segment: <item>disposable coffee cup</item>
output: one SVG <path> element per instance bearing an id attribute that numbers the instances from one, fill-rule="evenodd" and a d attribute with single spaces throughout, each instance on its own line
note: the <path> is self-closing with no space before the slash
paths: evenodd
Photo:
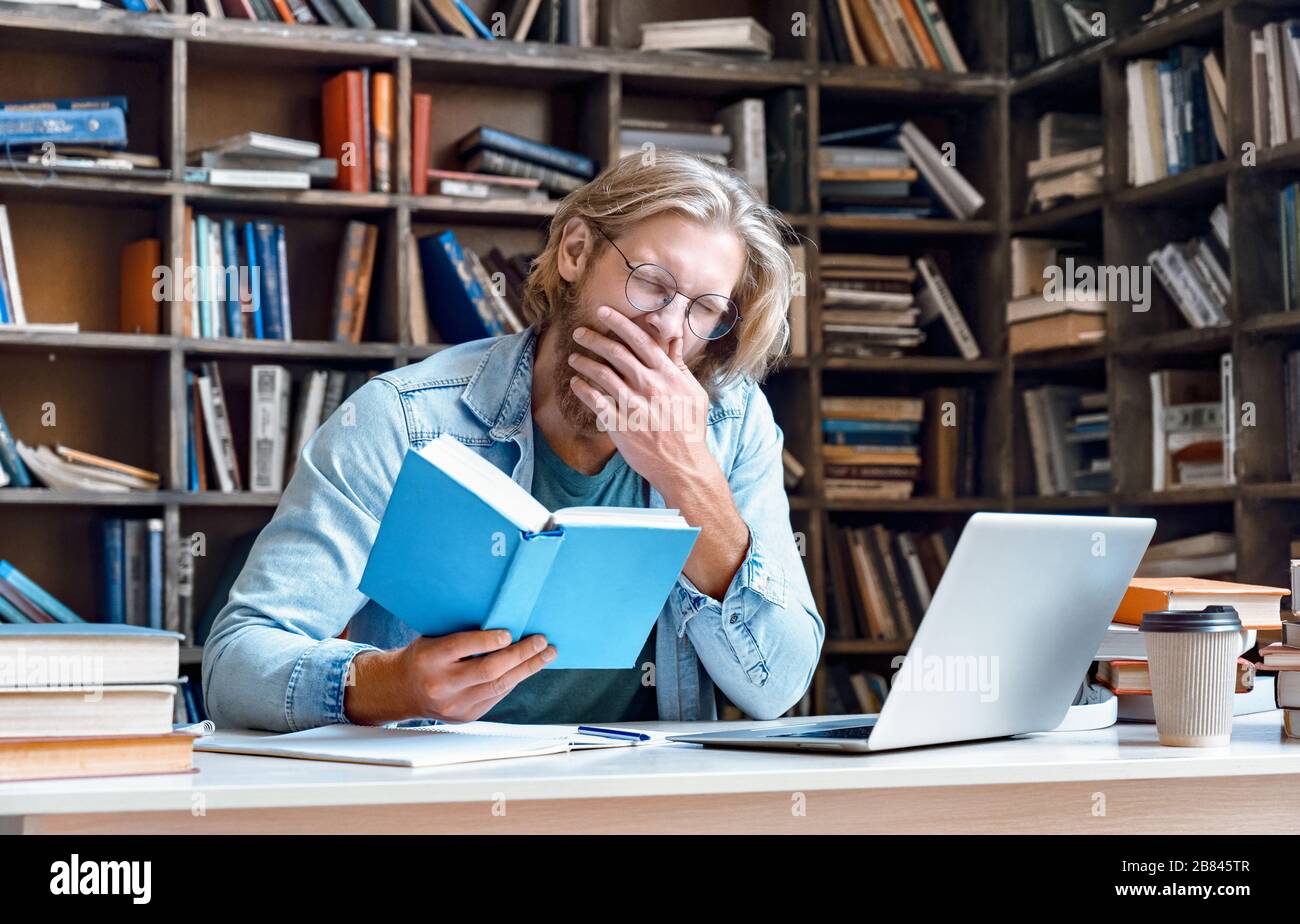
<path id="1" fill-rule="evenodd" d="M 1240 620 L 1234 607 L 1215 605 L 1199 610 L 1169 610 L 1144 612 L 1141 626 L 1147 650 L 1158 738 L 1162 745 L 1177 747 L 1224 747 L 1230 743 L 1237 658 L 1240 648 Z"/>

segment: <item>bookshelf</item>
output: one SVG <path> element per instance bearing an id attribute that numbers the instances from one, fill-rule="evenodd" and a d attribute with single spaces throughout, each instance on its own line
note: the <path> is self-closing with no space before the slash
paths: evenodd
<path id="1" fill-rule="evenodd" d="M 195 561 L 194 608 L 202 614 L 234 542 L 271 519 L 277 496 L 184 492 L 185 370 L 215 360 L 244 388 L 250 364 L 384 370 L 416 362 L 440 348 L 409 342 L 407 238 L 451 226 L 468 245 L 495 244 L 507 252 L 540 247 L 553 203 L 481 204 L 410 194 L 410 107 L 415 92 L 435 95 L 434 161 L 465 131 L 482 121 L 578 150 L 606 164 L 617 154 L 620 116 L 707 115 L 737 99 L 792 87 L 805 94 L 811 146 L 822 131 L 899 117 L 932 120 L 958 143 L 958 167 L 988 199 L 974 219 L 896 221 L 818 214 L 815 150 L 809 150 L 810 213 L 787 216 L 808 245 L 808 356 L 788 358 L 764 385 L 791 449 L 808 471 L 791 496 L 792 524 L 803 539 L 810 579 L 824 613 L 828 595 L 827 542 L 831 527 L 958 528 L 978 509 L 1157 515 L 1160 540 L 1216 528 L 1237 534 L 1242 581 L 1285 582 L 1291 524 L 1300 516 L 1300 486 L 1287 481 L 1284 452 L 1270 437 L 1282 427 L 1281 354 L 1300 343 L 1300 320 L 1283 311 L 1272 196 L 1300 164 L 1300 143 L 1262 150 L 1255 168 L 1230 159 L 1137 189 L 1125 189 L 1125 60 L 1194 39 L 1223 47 L 1233 145 L 1249 134 L 1249 29 L 1285 13 L 1286 4 L 1221 0 L 1179 6 L 1148 22 L 1138 18 L 1147 3 L 1109 3 L 1110 35 L 1027 72 L 1015 66 L 1027 44 L 1028 0 L 941 0 L 972 73 L 897 71 L 818 62 L 816 5 L 783 0 L 727 0 L 702 6 L 679 0 L 654 4 L 654 19 L 753 14 L 778 38 L 772 61 L 674 56 L 637 52 L 637 26 L 650 16 L 650 4 L 601 0 L 598 48 L 479 41 L 411 32 L 410 0 L 365 2 L 382 28 L 372 31 L 195 19 L 175 0 L 169 16 L 75 11 L 0 3 L 0 99 L 125 93 L 131 97 L 133 149 L 152 150 L 167 168 L 183 166 L 187 149 L 247 129 L 319 139 L 319 85 L 333 72 L 360 65 L 395 76 L 396 126 L 393 193 L 252 191 L 123 178 L 39 177 L 0 167 L 0 202 L 8 206 L 32 321 L 80 320 L 79 335 L 0 332 L 0 404 L 19 440 L 75 446 L 162 472 L 158 494 L 111 495 L 0 488 L 0 552 L 79 611 L 96 611 L 94 522 L 100 515 L 161 517 L 166 531 L 166 609 L 176 613 L 179 556 L 193 534 L 203 535 L 205 555 Z M 1058 236 L 1088 240 L 1110 262 L 1143 263 L 1149 245 L 1184 236 L 1187 215 L 1225 198 L 1234 235 L 1231 327 L 1190 331 L 1160 291 L 1146 315 L 1112 313 L 1104 345 L 1011 358 L 1006 352 L 1004 319 L 1012 236 Z M 168 263 L 178 255 L 186 209 L 223 217 L 265 216 L 288 225 L 295 342 L 182 338 L 178 304 L 157 336 L 116 334 L 117 258 L 122 245 L 141 236 L 160 236 Z M 822 492 L 820 401 L 824 395 L 915 394 L 940 384 L 972 387 L 980 407 L 977 496 L 868 502 L 827 501 Z M 824 355 L 816 286 L 818 253 L 943 253 L 954 291 L 982 349 L 980 360 L 924 355 L 867 360 Z M 1240 431 L 1237 486 L 1151 492 L 1148 370 L 1166 365 L 1204 365 L 1229 349 L 1237 360 L 1239 399 L 1257 403 L 1259 426 Z M 1020 389 L 1040 383 L 1079 383 L 1107 389 L 1112 413 L 1113 490 L 1087 498 L 1032 496 Z M 1108 184 L 1103 194 L 1032 215 L 1022 214 L 1034 115 L 1052 108 L 1097 112 L 1105 121 Z M 381 247 L 364 343 L 328 342 L 326 281 L 344 224 L 352 218 L 380 225 Z M 881 669 L 906 643 L 829 639 L 813 687 L 815 712 L 824 708 L 827 660 L 863 659 Z M 196 673 L 201 649 L 187 648 L 187 672 Z M 807 9 L 803 36 L 789 27 Z M 58 423 L 41 426 L 50 402 Z"/>

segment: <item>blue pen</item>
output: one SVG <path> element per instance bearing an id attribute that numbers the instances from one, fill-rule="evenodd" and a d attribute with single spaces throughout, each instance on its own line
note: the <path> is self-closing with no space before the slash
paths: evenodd
<path id="1" fill-rule="evenodd" d="M 652 737 L 648 734 L 632 731 L 597 727 L 593 726 L 579 725 L 577 730 L 581 733 L 621 740 L 648 741 Z"/>

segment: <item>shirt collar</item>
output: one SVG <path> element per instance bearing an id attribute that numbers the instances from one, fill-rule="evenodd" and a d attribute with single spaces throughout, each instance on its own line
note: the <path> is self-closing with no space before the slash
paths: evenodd
<path id="1" fill-rule="evenodd" d="M 521 332 L 497 338 L 484 355 L 462 394 L 461 401 L 490 429 L 489 434 L 496 442 L 512 439 L 519 431 L 531 408 L 533 363 L 537 344 L 536 329 L 530 327 Z"/>

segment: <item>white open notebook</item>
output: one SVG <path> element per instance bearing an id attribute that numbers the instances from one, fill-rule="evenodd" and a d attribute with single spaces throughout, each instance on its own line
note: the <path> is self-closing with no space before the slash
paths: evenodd
<path id="1" fill-rule="evenodd" d="M 421 726 L 411 727 L 331 725 L 285 734 L 267 734 L 255 732 L 221 732 L 195 741 L 195 750 L 408 767 L 431 767 L 473 762 L 561 753 L 576 750 L 664 743 L 667 733 L 647 733 L 651 740 L 639 742 L 582 733 L 576 725 L 516 725 L 487 722 L 473 722 L 456 725 Z"/>

